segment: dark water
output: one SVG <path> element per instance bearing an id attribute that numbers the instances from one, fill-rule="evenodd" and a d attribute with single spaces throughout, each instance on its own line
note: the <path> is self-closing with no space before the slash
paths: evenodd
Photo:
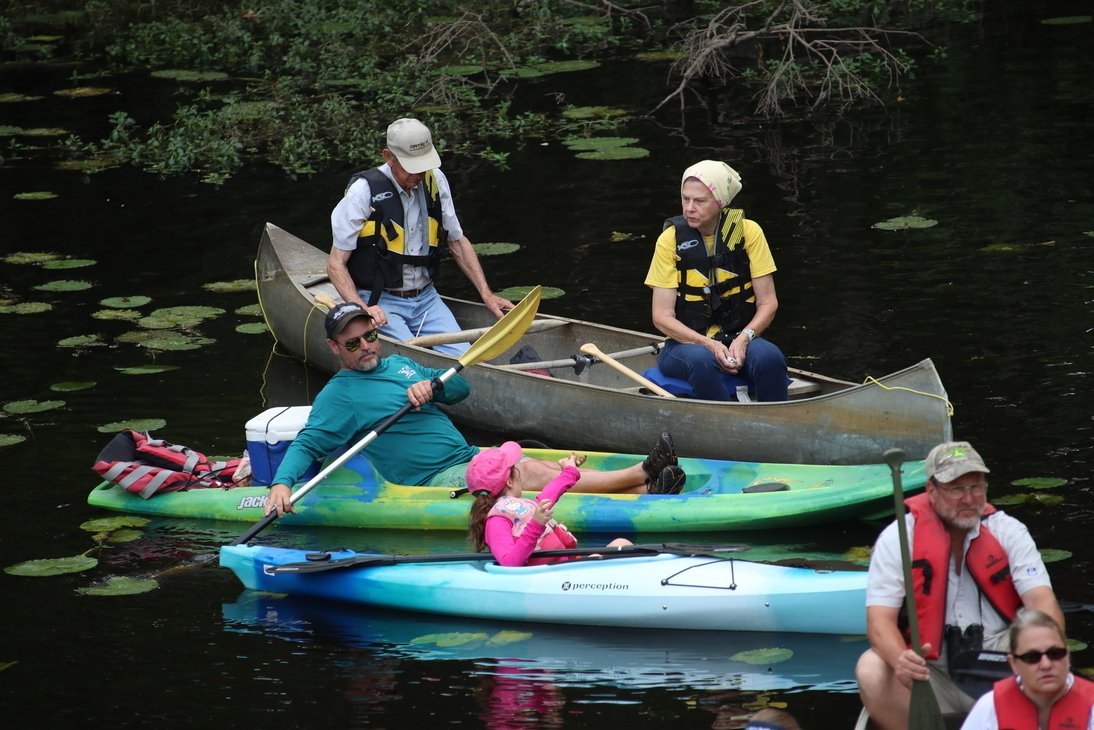
<path id="1" fill-rule="evenodd" d="M 636 128 L 650 157 L 617 163 L 576 160 L 558 144 L 513 146 L 504 172 L 466 158 L 446 157 L 461 217 L 473 241 L 515 241 L 524 247 L 514 256 L 483 260 L 493 288 L 537 283 L 564 288 L 566 297 L 544 303 L 543 310 L 648 331 L 649 292 L 641 283 L 661 220 L 676 212 L 677 180 L 684 167 L 705 156 L 726 159 L 745 176 L 739 204 L 766 229 L 779 269 L 780 312 L 771 334 L 798 367 L 858 381 L 933 357 L 952 397 L 956 435 L 974 442 L 993 468 L 993 492 L 1016 493 L 1012 480 L 1042 476 L 1066 478 L 1062 505 L 1037 511 L 1015 508 L 1041 546 L 1072 551 L 1073 558 L 1050 566 L 1061 597 L 1094 600 L 1087 583 L 1091 436 L 1091 329 L 1094 325 L 1094 201 L 1089 164 L 1094 147 L 1092 25 L 1045 27 L 1036 18 L 1091 12 L 1085 3 L 1010 3 L 980 28 L 957 28 L 944 65 L 924 65 L 889 106 L 808 122 L 760 124 L 723 109 L 718 119 L 695 107 L 684 122 L 669 115 Z M 610 722 L 645 727 L 729 727 L 763 689 L 814 728 L 849 728 L 859 705 L 847 682 L 860 645 L 803 643 L 801 638 L 598 632 L 438 620 L 288 603 L 244 594 L 232 575 L 199 561 L 239 525 L 162 520 L 147 527 L 147 537 L 103 552 L 103 565 L 87 574 L 33 580 L 0 574 L 0 663 L 17 662 L 3 671 L 0 692 L 6 727 L 420 727 L 601 727 Z M 234 332 L 254 294 L 210 294 L 201 284 L 249 277 L 261 225 L 268 220 L 324 247 L 329 244 L 328 213 L 354 163 L 296 182 L 271 169 L 241 173 L 219 189 L 190 178 L 161 181 L 130 169 L 92 175 L 53 170 L 47 152 L 0 167 L 0 251 L 53 251 L 97 260 L 94 267 L 61 271 L 0 263 L 0 285 L 20 299 L 52 302 L 53 312 L 28 316 L 0 315 L 0 401 L 64 399 L 64 409 L 0 421 L 0 431 L 29 437 L 0 451 L 8 491 L 0 520 L 0 565 L 81 553 L 94 545 L 80 523 L 101 515 L 83 502 L 95 480 L 87 467 L 108 439 L 96 426 L 130 418 L 165 418 L 161 436 L 215 454 L 241 451 L 244 422 L 270 402 L 305 402 L 323 381 L 270 351 L 269 338 Z M 130 343 L 76 350 L 54 347 L 61 338 L 100 332 L 108 341 L 130 327 L 89 317 L 102 298 L 149 295 L 155 307 L 204 304 L 230 311 L 199 328 L 216 346 L 154 355 Z M 149 119 L 172 94 L 131 74 L 108 80 L 123 96 L 2 105 L 0 124 L 65 127 L 92 136 L 106 134 L 105 116 L 121 107 Z M 635 77 L 632 63 L 608 64 L 599 72 L 543 80 L 525 89 L 518 102 L 537 107 L 547 92 L 564 91 L 569 103 L 649 106 L 661 89 L 659 71 Z M 460 535 L 270 530 L 270 538 L 392 550 L 463 550 Z M 794 552 L 831 553 L 872 542 L 878 526 L 840 525 L 785 534 L 716 536 Z M 161 589 L 135 598 L 91 598 L 75 590 L 111 575 L 150 575 L 179 565 L 194 566 L 160 576 Z M 502 629 L 532 632 L 532 649 L 484 651 L 473 637 L 452 648 L 409 643 L 429 634 L 494 634 Z M 52 73 L 0 72 L 0 91 L 45 92 L 73 85 L 65 68 Z M 780 645 L 795 651 L 795 660 L 750 673 L 727 659 L 738 650 Z M 894 232 L 871 229 L 874 222 L 913 213 L 940 221 L 934 228 Z M 62 277 L 95 284 L 83 292 L 43 293 L 31 287 Z M 182 368 L 158 375 L 123 376 L 116 368 L 154 362 Z M 441 287 L 449 295 L 474 295 L 452 266 Z M 1069 624 L 1075 638 L 1094 642 L 1094 625 L 1080 617 Z M 95 380 L 93 389 L 55 394 L 51 383 Z M 60 195 L 51 201 L 15 201 L 13 194 L 39 189 Z M 612 242 L 615 231 L 644 237 Z"/>

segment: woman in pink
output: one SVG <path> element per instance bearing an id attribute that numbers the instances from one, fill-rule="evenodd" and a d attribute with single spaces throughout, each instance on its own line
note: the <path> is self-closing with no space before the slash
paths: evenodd
<path id="1" fill-rule="evenodd" d="M 585 460 L 574 453 L 558 461 L 562 471 L 545 486 L 534 501 L 522 497 L 522 476 L 517 464 L 524 458 L 520 445 L 510 441 L 497 448 L 483 450 L 470 461 L 467 471 L 468 489 L 476 498 L 469 515 L 469 536 L 477 552 L 488 546 L 500 565 L 513 567 L 556 562 L 562 559 L 529 559 L 533 551 L 570 548 L 577 547 L 577 541 L 567 529 L 553 519 L 553 507 L 557 500 L 582 477 L 578 467 Z M 608 547 L 631 544 L 628 540 L 616 539 Z"/>

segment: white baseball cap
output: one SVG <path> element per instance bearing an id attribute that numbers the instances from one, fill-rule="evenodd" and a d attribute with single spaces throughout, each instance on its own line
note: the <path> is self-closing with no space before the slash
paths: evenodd
<path id="1" fill-rule="evenodd" d="M 395 121 L 387 128 L 387 147 L 399 161 L 405 171 L 411 174 L 418 174 L 441 167 L 441 160 L 433 144 L 430 130 L 417 119 L 403 118 Z"/>

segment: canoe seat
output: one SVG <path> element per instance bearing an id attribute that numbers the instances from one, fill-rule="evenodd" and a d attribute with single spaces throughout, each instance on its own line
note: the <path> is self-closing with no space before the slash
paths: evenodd
<path id="1" fill-rule="evenodd" d="M 695 393 L 687 380 L 665 376 L 658 367 L 652 367 L 642 373 L 643 377 L 658 385 L 674 395 L 695 398 Z M 737 400 L 743 402 L 751 402 L 755 391 L 754 384 L 743 378 L 729 374 L 723 373 L 722 377 L 731 393 L 735 394 Z"/>

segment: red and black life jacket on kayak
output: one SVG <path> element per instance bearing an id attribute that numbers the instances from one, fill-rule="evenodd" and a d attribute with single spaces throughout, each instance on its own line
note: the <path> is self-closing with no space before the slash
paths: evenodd
<path id="1" fill-rule="evenodd" d="M 940 655 L 945 623 L 949 565 L 951 553 L 951 538 L 940 518 L 930 505 L 928 495 L 924 493 L 907 499 L 905 503 L 915 520 L 912 550 L 912 567 L 918 620 L 923 643 L 930 643 L 932 648 L 926 659 L 937 659 Z M 965 558 L 965 567 L 991 605 L 1006 621 L 1011 622 L 1022 604 L 1012 579 L 1008 556 L 996 537 L 992 534 L 984 520 L 998 510 L 988 503 L 982 517 L 978 536 L 971 540 Z"/>
<path id="2" fill-rule="evenodd" d="M 126 429 L 118 434 L 101 452 L 92 468 L 105 479 L 147 499 L 159 492 L 201 488 L 228 488 L 236 486 L 233 476 L 241 460 L 210 462 L 206 456 L 187 447 L 152 438 L 148 432 L 140 433 Z"/>
<path id="3" fill-rule="evenodd" d="M 994 702 L 999 730 L 1039 730 L 1037 707 L 1019 687 L 1016 677 L 1010 677 L 994 683 Z M 1050 708 L 1049 723 L 1045 730 L 1087 730 L 1094 701 L 1094 682 L 1075 676 L 1073 686 Z"/>

